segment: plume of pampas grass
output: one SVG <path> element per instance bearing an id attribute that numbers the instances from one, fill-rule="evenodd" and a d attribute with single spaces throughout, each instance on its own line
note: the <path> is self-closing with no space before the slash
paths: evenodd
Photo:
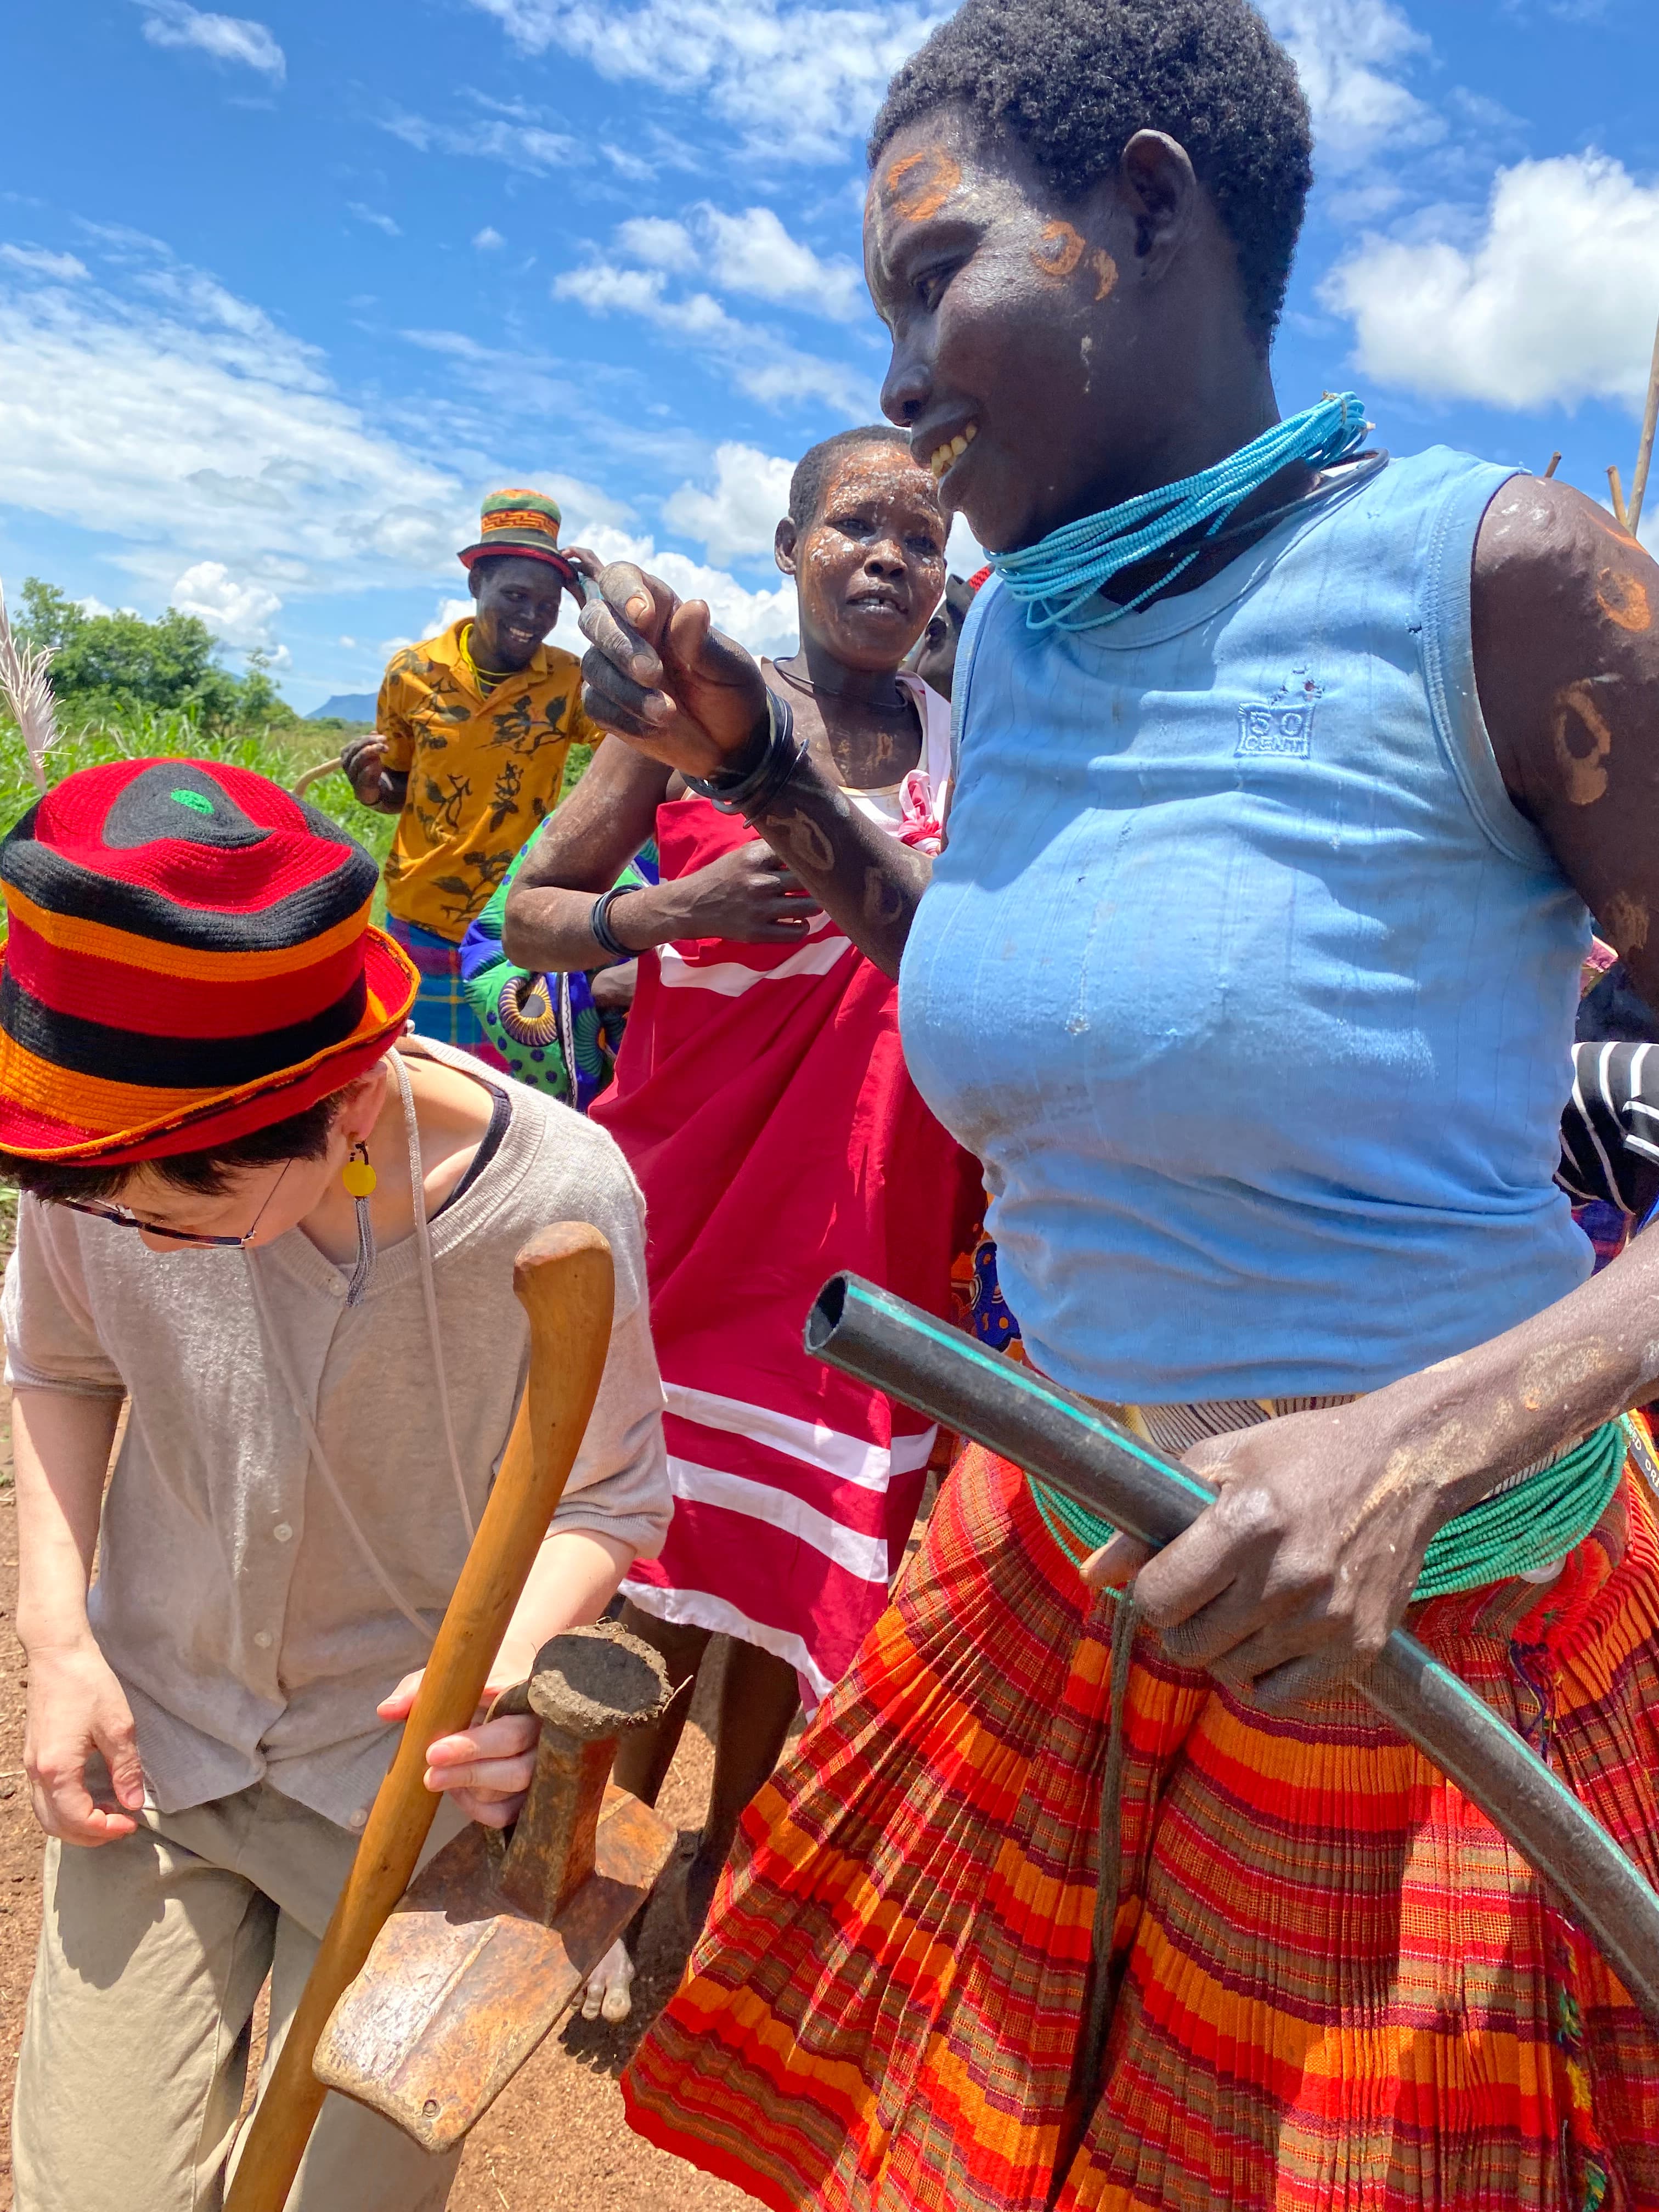
<path id="1" fill-rule="evenodd" d="M 52 648 L 20 647 L 15 639 L 5 604 L 3 586 L 0 584 L 0 693 L 21 731 L 35 786 L 42 795 L 48 789 L 44 758 L 58 738 L 54 696 L 48 673 Z"/>

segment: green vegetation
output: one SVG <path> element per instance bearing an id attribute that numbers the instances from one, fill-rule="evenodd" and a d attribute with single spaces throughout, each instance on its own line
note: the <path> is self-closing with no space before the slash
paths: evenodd
<path id="1" fill-rule="evenodd" d="M 108 713 L 125 714 L 135 709 L 191 714 L 202 729 L 215 732 L 252 726 L 287 725 L 300 719 L 270 680 L 268 657 L 252 653 L 246 674 L 238 678 L 216 662 L 216 638 L 203 621 L 170 608 L 154 623 L 129 611 L 92 615 L 54 587 L 33 576 L 26 580 L 14 626 L 21 644 L 52 649 L 51 678 L 62 726 L 78 727 Z"/>
<path id="2" fill-rule="evenodd" d="M 247 673 L 238 678 L 214 660 L 215 640 L 204 623 L 171 609 L 154 623 L 132 614 L 91 615 L 49 584 L 27 579 L 14 623 L 21 642 L 52 647 L 50 677 L 58 705 L 58 740 L 46 757 L 46 773 L 52 783 L 85 766 L 131 757 L 191 757 L 228 762 L 254 770 L 289 788 L 305 770 L 333 758 L 357 726 L 305 722 L 276 690 L 263 656 L 251 654 Z M 395 823 L 359 805 L 343 776 L 334 774 L 311 784 L 305 795 L 384 862 Z M 8 830 L 38 796 L 20 732 L 0 708 L 0 834 Z"/>
<path id="3" fill-rule="evenodd" d="M 591 762 L 595 749 L 590 744 L 576 742 L 572 744 L 567 757 L 561 786 L 560 799 L 562 802 L 580 781 Z"/>
<path id="4" fill-rule="evenodd" d="M 247 674 L 235 677 L 212 659 L 216 642 L 204 623 L 171 609 L 154 623 L 131 614 L 89 616 L 60 591 L 32 577 L 25 584 L 14 625 L 21 642 L 53 647 L 50 674 L 58 704 L 58 740 L 47 757 L 46 774 L 53 784 L 80 768 L 131 757 L 191 757 L 228 762 L 254 770 L 289 788 L 306 770 L 334 758 L 362 724 L 303 720 L 275 690 L 261 656 L 252 654 Z M 310 785 L 304 795 L 368 848 L 383 866 L 396 820 L 360 806 L 342 775 L 335 772 Z M 0 834 L 9 829 L 38 796 L 20 733 L 0 706 Z M 588 764 L 592 748 L 574 744 L 567 761 L 562 790 L 572 788 Z"/>
<path id="5" fill-rule="evenodd" d="M 257 771 L 289 788 L 305 769 L 332 758 L 339 750 L 339 732 L 314 730 L 301 720 L 259 730 L 213 730 L 185 709 L 165 711 L 136 707 L 106 710 L 96 723 L 62 737 L 46 757 L 46 773 L 52 784 L 82 767 L 131 757 L 188 757 L 227 762 Z M 343 777 L 337 773 L 311 784 L 304 796 L 350 833 L 383 864 L 395 824 L 393 819 L 359 805 Z M 9 829 L 37 797 L 22 742 L 15 725 L 0 714 L 0 832 Z"/>

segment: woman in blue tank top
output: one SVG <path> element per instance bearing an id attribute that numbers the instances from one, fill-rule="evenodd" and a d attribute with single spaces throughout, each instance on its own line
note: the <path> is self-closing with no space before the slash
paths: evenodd
<path id="1" fill-rule="evenodd" d="M 1659 1003 L 1659 789 L 1647 727 L 1659 712 L 1659 568 L 1578 494 L 1438 449 L 1405 461 L 1361 453 L 1358 407 L 1336 401 L 1280 426 L 1267 359 L 1309 179 L 1307 113 L 1291 65 L 1242 0 L 970 0 L 896 76 L 872 137 L 866 270 L 894 348 L 883 399 L 992 554 L 957 671 L 959 760 L 945 850 L 934 865 L 879 850 L 812 757 L 797 758 L 752 663 L 658 580 L 616 567 L 589 611 L 588 712 L 654 756 L 723 786 L 875 962 L 900 976 L 906 1053 L 928 1103 L 985 1164 L 1006 1294 L 1037 1365 L 1124 1414 L 1219 1486 L 1218 1503 L 1153 1560 L 1080 1525 L 1010 1465 L 968 1451 L 884 1620 L 750 1816 L 691 1976 L 635 2060 L 627 2087 L 636 2125 L 777 2206 L 1326 2209 L 1659 2205 L 1659 2040 L 1609 1969 L 1486 1819 L 1361 1700 L 1351 1679 L 1402 1619 L 1534 1744 L 1650 1877 L 1659 1876 L 1659 1546 L 1644 1434 L 1616 1425 L 1659 1372 L 1659 1238 L 1639 1243 L 1596 1278 L 1553 1174 L 1589 914 Z M 1103 1992 L 1111 2020 L 1103 2065 L 1085 2069 L 1083 2022 Z"/>

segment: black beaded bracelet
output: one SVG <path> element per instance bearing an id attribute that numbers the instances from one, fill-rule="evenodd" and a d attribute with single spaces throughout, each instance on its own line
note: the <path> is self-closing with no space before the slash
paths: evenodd
<path id="1" fill-rule="evenodd" d="M 608 920 L 611 908 L 618 898 L 641 887 L 637 883 L 614 886 L 596 899 L 589 916 L 590 932 L 602 949 L 616 959 L 630 960 L 638 957 L 635 949 L 623 945 L 614 934 Z"/>
<path id="2" fill-rule="evenodd" d="M 787 784 L 807 755 L 806 742 L 795 740 L 793 708 L 789 702 L 767 689 L 769 726 L 767 738 L 760 759 L 752 769 L 738 775 L 726 774 L 708 778 L 683 777 L 688 787 L 726 812 L 752 817 L 764 808 Z"/>

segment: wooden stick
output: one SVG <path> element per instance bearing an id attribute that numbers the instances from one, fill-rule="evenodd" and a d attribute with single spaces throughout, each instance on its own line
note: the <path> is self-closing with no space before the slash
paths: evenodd
<path id="1" fill-rule="evenodd" d="M 1634 535 L 1642 513 L 1655 440 L 1656 425 L 1659 423 L 1659 329 L 1656 328 L 1641 435 L 1628 507 L 1628 527 Z"/>
<path id="2" fill-rule="evenodd" d="M 392 1767 L 383 1781 L 269 2082 L 252 2120 L 223 2212 L 283 2212 L 325 2092 L 311 2071 L 317 2043 L 336 2002 L 362 1967 L 374 1938 L 410 1880 L 440 1800 L 423 1785 L 427 1749 L 434 1740 L 471 1725 L 498 1647 L 562 1492 L 590 1417 L 609 1349 L 615 1289 L 611 1249 L 600 1232 L 588 1224 L 564 1222 L 541 1231 L 514 1262 L 514 1289 L 531 1321 L 529 1379 L 502 1463 L 434 1643 Z"/>
<path id="3" fill-rule="evenodd" d="M 1553 479 L 1563 457 L 1560 449 L 1553 452 L 1550 460 L 1543 474 L 1544 481 Z"/>
<path id="4" fill-rule="evenodd" d="M 301 773 L 292 787 L 292 794 L 297 798 L 303 796 L 314 783 L 342 769 L 343 758 L 337 755 L 332 758 L 314 765 Z"/>
<path id="5" fill-rule="evenodd" d="M 1630 526 L 1620 472 L 1616 465 L 1609 465 L 1607 471 L 1615 519 L 1622 529 L 1628 531 Z"/>

